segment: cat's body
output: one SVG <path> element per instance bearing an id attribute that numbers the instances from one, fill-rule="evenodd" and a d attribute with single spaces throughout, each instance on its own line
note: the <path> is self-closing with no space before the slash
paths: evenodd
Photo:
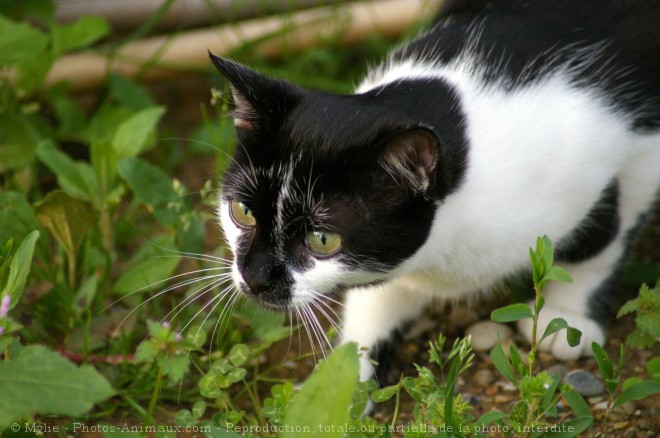
<path id="1" fill-rule="evenodd" d="M 660 10 L 654 1 L 449 1 L 432 30 L 393 53 L 386 63 L 372 71 L 353 96 L 339 96 L 307 91 L 257 74 L 227 60 L 213 59 L 217 67 L 231 81 L 237 106 L 236 123 L 240 147 L 225 180 L 220 208 L 221 223 L 235 256 L 234 279 L 239 288 L 270 307 L 309 306 L 320 297 L 348 289 L 342 340 L 357 342 L 375 355 L 405 323 L 417 317 L 431 299 L 456 299 L 490 287 L 499 280 L 528 270 L 528 249 L 543 233 L 555 241 L 558 261 L 573 276 L 572 284 L 548 284 L 542 324 L 559 315 L 583 332 L 582 344 L 571 349 L 559 335 L 541 345 L 563 359 L 590 353 L 591 341 L 604 341 L 604 314 L 632 232 L 656 199 L 660 183 Z M 366 379 L 374 372 L 365 358 L 361 366 L 361 378 Z M 527 319 L 518 327 L 530 338 L 531 330 Z"/>

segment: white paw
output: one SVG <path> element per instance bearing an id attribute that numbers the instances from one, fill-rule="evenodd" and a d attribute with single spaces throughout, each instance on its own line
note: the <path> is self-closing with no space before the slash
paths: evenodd
<path id="1" fill-rule="evenodd" d="M 598 323 L 591 319 L 583 315 L 569 312 L 550 306 L 546 304 L 541 311 L 539 317 L 537 331 L 537 339 L 540 339 L 550 321 L 556 318 L 563 318 L 569 325 L 581 331 L 582 335 L 580 342 L 577 346 L 571 347 L 568 343 L 566 337 L 566 330 L 561 330 L 547 337 L 539 346 L 539 350 L 549 352 L 556 358 L 562 360 L 573 360 L 583 356 L 588 356 L 592 355 L 591 345 L 593 341 L 603 345 L 605 338 L 605 333 Z M 518 329 L 530 342 L 532 337 L 532 318 L 518 321 Z"/>

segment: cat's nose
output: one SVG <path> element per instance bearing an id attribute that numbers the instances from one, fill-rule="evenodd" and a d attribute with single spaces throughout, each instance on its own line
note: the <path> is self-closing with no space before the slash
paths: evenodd
<path id="1" fill-rule="evenodd" d="M 255 295 L 261 295 L 267 292 L 271 287 L 271 282 L 260 278 L 255 279 L 255 278 L 248 279 L 246 277 L 245 280 L 251 292 Z"/>
<path id="2" fill-rule="evenodd" d="M 244 280 L 253 295 L 261 295 L 267 292 L 272 287 L 273 279 L 275 274 L 274 263 L 274 259 L 273 255 L 266 252 L 258 252 L 252 254 L 246 262 L 242 274 Z"/>

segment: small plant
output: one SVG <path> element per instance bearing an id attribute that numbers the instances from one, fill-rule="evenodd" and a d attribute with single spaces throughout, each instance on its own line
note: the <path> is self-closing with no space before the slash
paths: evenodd
<path id="1" fill-rule="evenodd" d="M 648 285 L 644 284 L 640 288 L 638 297 L 625 303 L 618 312 L 617 317 L 618 318 L 631 313 L 636 313 L 635 321 L 636 327 L 634 331 L 627 336 L 626 343 L 628 346 L 640 348 L 651 348 L 660 338 L 660 281 L 659 279 L 654 288 L 650 289 Z"/>
<path id="2" fill-rule="evenodd" d="M 651 395 L 660 393 L 660 358 L 655 358 L 649 361 L 647 368 L 648 374 L 654 379 L 650 380 L 630 379 L 623 384 L 623 390 L 617 395 L 618 389 L 621 384 L 620 374 L 623 367 L 625 352 L 625 348 L 623 343 L 620 348 L 619 360 L 615 368 L 613 362 L 602 347 L 595 341 L 592 345 L 592 350 L 600 372 L 604 380 L 608 395 L 608 401 L 605 419 L 613 409 L 629 401 L 643 399 Z"/>
<path id="3" fill-rule="evenodd" d="M 530 250 L 535 299 L 533 308 L 523 303 L 514 304 L 492 311 L 491 320 L 498 322 L 509 322 L 532 317 L 532 335 L 530 351 L 527 356 L 529 365 L 525 365 L 519 352 L 512 344 L 507 355 L 499 342 L 490 353 L 492 361 L 500 373 L 516 387 L 520 394 L 521 399 L 513 408 L 509 415 L 503 415 L 501 421 L 507 421 L 509 430 L 515 431 L 517 436 L 535 436 L 542 431 L 569 431 L 565 436 L 577 436 L 593 424 L 592 415 L 582 397 L 567 385 L 559 385 L 559 375 L 551 376 L 544 371 L 535 374 L 535 362 L 538 344 L 551 335 L 563 329 L 567 330 L 567 340 L 570 346 L 578 346 L 581 336 L 580 330 L 570 327 L 564 319 L 556 318 L 550 321 L 537 343 L 537 333 L 538 317 L 544 305 L 543 291 L 547 282 L 553 280 L 567 282 L 572 281 L 567 272 L 559 266 L 554 265 L 553 246 L 551 241 L 546 235 L 537 239 L 536 248 Z M 563 397 L 578 416 L 574 419 L 554 424 L 547 423 L 545 417 L 558 417 L 556 404 Z"/>

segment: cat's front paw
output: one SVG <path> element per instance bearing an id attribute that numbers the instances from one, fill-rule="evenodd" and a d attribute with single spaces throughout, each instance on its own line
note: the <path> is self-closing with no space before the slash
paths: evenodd
<path id="1" fill-rule="evenodd" d="M 605 332 L 597 322 L 586 316 L 551 307 L 546 304 L 540 313 L 538 321 L 537 334 L 537 340 L 541 337 L 550 321 L 556 318 L 563 318 L 569 325 L 581 331 L 582 335 L 580 343 L 576 347 L 571 347 L 567 342 L 565 330 L 561 330 L 547 337 L 539 346 L 539 350 L 549 352 L 556 358 L 562 360 L 572 360 L 577 359 L 581 356 L 588 356 L 592 355 L 591 345 L 593 341 L 603 345 L 605 338 Z M 518 329 L 530 342 L 532 337 L 532 318 L 518 321 Z"/>

